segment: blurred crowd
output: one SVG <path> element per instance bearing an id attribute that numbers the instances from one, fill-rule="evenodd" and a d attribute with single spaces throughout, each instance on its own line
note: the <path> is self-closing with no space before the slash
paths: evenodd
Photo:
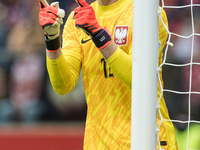
<path id="1" fill-rule="evenodd" d="M 56 121 L 84 121 L 86 116 L 86 105 L 84 91 L 81 76 L 75 89 L 69 94 L 62 96 L 55 93 L 52 88 L 47 73 L 45 63 L 45 45 L 43 31 L 39 24 L 38 17 L 39 9 L 38 0 L 1 0 L 0 3 L 0 123 L 19 122 L 27 122 Z M 200 92 L 200 65 L 192 65 L 192 75 L 190 72 L 191 66 L 179 67 L 175 67 L 164 65 L 163 68 L 163 76 L 165 88 L 176 91 L 187 92 L 191 87 L 191 91 Z M 168 17 L 169 25 L 169 31 L 184 36 L 190 36 L 194 30 L 194 32 L 200 34 L 200 6 L 194 6 L 192 11 L 194 20 L 192 23 L 191 11 L 191 7 L 175 9 L 171 8 L 165 8 Z M 186 38 L 180 38 L 172 34 L 171 41 L 174 45 L 173 47 L 169 47 L 167 55 L 167 62 L 177 64 L 183 64 L 191 62 L 195 62 L 200 63 L 200 37 L 197 35 Z M 191 107 L 191 120 L 200 120 L 200 94 L 177 94 L 166 92 L 164 94 L 171 119 L 188 120 L 188 108 Z M 65 21 L 72 10 L 78 6 L 74 0 L 58 0 L 60 4 L 60 7 L 66 11 Z M 190 5 L 192 0 L 175 0 L 171 1 L 163 0 L 165 6 L 177 6 Z M 175 127 L 179 130 L 185 130 L 186 125 L 175 123 Z M 193 4 L 200 4 L 199 0 L 193 0 Z M 192 82 L 191 86 L 189 86 L 190 76 L 191 75 Z M 95 0 L 86 0 L 90 3 Z M 47 0 L 50 4 L 52 0 Z M 60 28 L 63 29 L 63 24 Z M 194 44 L 191 43 L 194 39 Z M 192 26 L 194 22 L 194 29 Z M 191 102 L 189 107 L 189 101 Z M 193 49 L 191 54 L 192 47 Z"/>
<path id="2" fill-rule="evenodd" d="M 45 64 L 45 44 L 43 31 L 39 24 L 38 16 L 39 10 L 39 4 L 37 0 L 1 0 L 0 3 L 0 123 L 6 123 L 13 122 L 32 123 L 44 121 L 84 121 L 86 116 L 86 104 L 82 80 L 80 79 L 77 85 L 73 91 L 67 95 L 61 96 L 54 92 L 50 83 L 49 80 Z M 66 20 L 69 14 L 74 8 L 79 6 L 74 1 L 70 0 L 59 0 L 60 7 L 66 11 L 66 17 L 63 19 Z M 49 4 L 54 1 L 48 0 Z M 62 30 L 64 25 L 60 26 Z"/>

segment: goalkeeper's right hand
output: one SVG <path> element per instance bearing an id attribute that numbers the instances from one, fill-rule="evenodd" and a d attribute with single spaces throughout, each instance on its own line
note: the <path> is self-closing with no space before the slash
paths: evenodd
<path id="1" fill-rule="evenodd" d="M 65 15 L 65 11 L 64 10 L 59 8 L 59 2 L 53 2 L 50 6 L 44 1 L 39 0 L 40 9 L 39 16 L 39 22 L 43 29 L 48 40 L 53 40 L 59 37 L 60 31 L 60 25 L 64 24 L 63 23 L 63 19 Z"/>

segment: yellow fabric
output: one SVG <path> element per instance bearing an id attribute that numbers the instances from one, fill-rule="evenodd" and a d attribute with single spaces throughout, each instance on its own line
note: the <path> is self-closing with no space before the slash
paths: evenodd
<path id="1" fill-rule="evenodd" d="M 132 72 L 132 55 L 128 55 L 118 47 L 117 49 L 111 57 L 107 60 L 106 61 L 109 66 L 116 75 L 117 73 L 117 77 L 121 80 L 131 89 Z M 119 68 L 123 69 L 123 71 L 120 71 Z"/>
<path id="2" fill-rule="evenodd" d="M 109 59 L 105 60 L 98 49 L 95 46 L 91 40 L 84 44 L 80 44 L 82 39 L 86 40 L 90 38 L 80 29 L 76 29 L 72 18 L 73 12 L 70 15 L 65 25 L 63 36 L 63 42 L 62 51 L 63 53 L 59 59 L 55 60 L 51 60 L 47 57 L 47 66 L 51 82 L 55 90 L 56 91 L 61 94 L 65 94 L 72 90 L 76 83 L 81 69 L 82 67 L 82 72 L 85 92 L 88 110 L 87 111 L 86 127 L 84 141 L 84 150 L 100 150 L 117 149 L 129 150 L 131 142 L 131 91 L 132 45 L 132 34 L 133 0 L 121 0 L 109 6 L 100 6 L 95 2 L 91 4 L 95 11 L 97 20 L 102 27 L 106 27 L 112 36 L 112 40 L 114 37 L 115 26 L 128 26 L 129 28 L 127 38 L 127 45 L 119 46 L 116 51 Z M 176 143 L 174 129 L 171 122 L 164 122 L 161 126 L 160 139 L 168 142 L 167 150 L 176 150 Z M 162 43 L 159 52 L 159 62 L 162 62 L 162 51 L 168 34 L 160 24 L 159 37 L 159 41 Z M 161 106 L 161 112 L 165 119 L 169 119 L 167 110 L 163 97 L 160 104 Z M 162 15 L 165 19 L 163 20 L 168 24 L 163 11 Z M 160 88 L 158 92 L 160 93 Z"/>

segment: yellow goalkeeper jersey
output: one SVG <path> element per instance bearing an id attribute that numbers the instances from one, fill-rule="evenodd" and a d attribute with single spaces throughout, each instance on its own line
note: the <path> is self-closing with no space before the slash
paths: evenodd
<path id="1" fill-rule="evenodd" d="M 119 46 L 111 57 L 107 60 L 105 60 L 88 35 L 87 35 L 80 29 L 75 28 L 75 23 L 73 19 L 72 20 L 73 12 L 70 15 L 64 27 L 62 53 L 60 57 L 56 60 L 50 60 L 47 56 L 47 67 L 52 85 L 55 90 L 56 91 L 61 94 L 65 94 L 71 91 L 74 87 L 80 74 L 80 70 L 82 69 L 83 80 L 87 104 L 87 113 L 86 126 L 84 140 L 84 150 L 129 150 L 131 142 L 131 86 L 132 64 L 132 39 L 133 5 L 133 0 L 120 0 L 113 4 L 108 6 L 100 6 L 96 1 L 91 4 L 95 12 L 97 20 L 102 27 L 106 27 L 112 36 L 112 40 Z M 163 149 L 172 150 L 177 149 L 174 129 L 171 122 L 165 122 L 161 124 L 160 139 Z M 168 34 L 160 22 L 159 37 L 161 44 L 159 51 L 159 62 L 162 62 L 162 50 L 165 45 Z M 161 113 L 165 119 L 169 119 L 168 113 L 163 97 L 161 103 Z M 163 10 L 162 15 L 164 21 L 167 26 L 167 19 Z M 160 93 L 160 87 L 159 89 L 159 95 Z"/>

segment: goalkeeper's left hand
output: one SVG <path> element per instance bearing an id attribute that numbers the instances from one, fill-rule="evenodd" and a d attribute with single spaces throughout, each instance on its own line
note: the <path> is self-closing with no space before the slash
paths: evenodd
<path id="1" fill-rule="evenodd" d="M 74 11 L 75 25 L 77 28 L 81 28 L 85 33 L 91 36 L 94 43 L 95 43 L 96 47 L 100 49 L 100 50 L 104 48 L 109 44 L 111 43 L 111 36 L 105 27 L 103 30 L 102 28 L 99 24 L 95 16 L 95 13 L 92 7 L 84 0 L 76 0 L 80 7 L 76 8 L 75 9 Z"/>
<path id="2" fill-rule="evenodd" d="M 47 51 L 51 52 L 55 52 L 59 50 L 61 46 L 61 43 L 59 35 L 60 33 L 60 25 L 64 24 L 63 23 L 63 19 L 65 15 L 65 11 L 64 10 L 59 8 L 59 2 L 53 2 L 49 7 L 49 4 L 44 0 L 39 0 L 40 9 L 39 16 L 39 22 L 43 29 L 46 37 L 45 42 L 46 40 L 46 43 Z"/>
<path id="3" fill-rule="evenodd" d="M 63 23 L 63 19 L 65 15 L 65 11 L 59 7 L 59 2 L 54 2 L 49 6 L 47 3 L 45 4 L 40 1 L 39 2 L 40 7 L 39 18 L 39 22 L 43 29 L 45 33 L 49 40 L 51 40 L 55 39 L 59 36 L 60 32 L 60 25 L 64 24 Z"/>

